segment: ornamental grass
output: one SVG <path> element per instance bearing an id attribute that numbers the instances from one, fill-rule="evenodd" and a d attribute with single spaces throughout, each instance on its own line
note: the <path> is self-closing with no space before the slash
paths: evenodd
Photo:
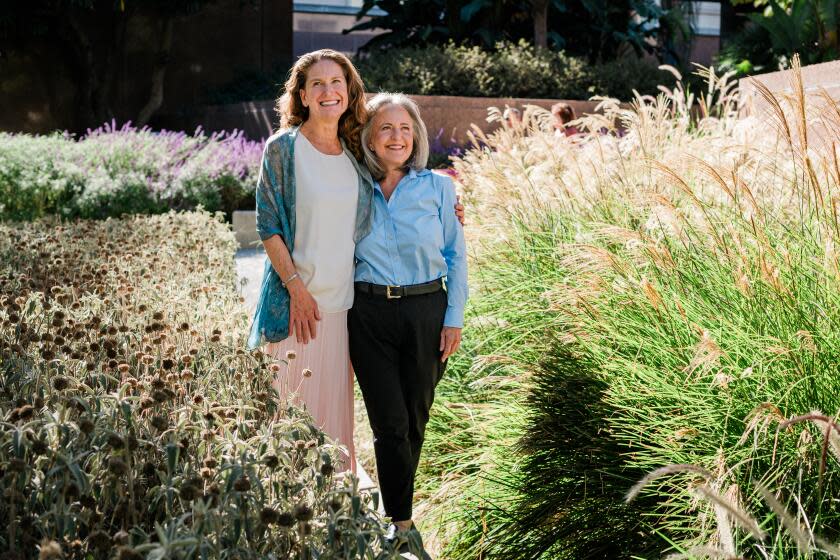
<path id="1" fill-rule="evenodd" d="M 806 96 L 797 67 L 787 96 L 777 96 L 760 88 L 754 112 L 740 114 L 737 83 L 705 69 L 706 89 L 694 95 L 679 84 L 655 97 L 638 96 L 629 109 L 602 98 L 603 115 L 579 119 L 580 136 L 555 138 L 548 113 L 534 107 L 525 112 L 526 132 L 504 128 L 475 142 L 486 147 L 469 151 L 454 164 L 478 224 L 470 228 L 477 254 L 473 282 L 478 292 L 466 336 L 469 346 L 440 386 L 422 463 L 423 511 L 436 527 L 445 558 L 658 558 L 668 554 L 685 558 L 837 558 L 840 538 L 840 478 L 837 425 L 840 408 L 840 277 L 838 205 L 840 198 L 840 106 L 823 93 Z M 453 422 L 462 433 L 450 436 Z"/>
<path id="2" fill-rule="evenodd" d="M 0 548 L 3 558 L 391 558 L 394 552 L 384 549 L 375 496 L 359 494 L 354 478 L 334 472 L 339 452 L 306 413 L 279 401 L 270 383 L 285 364 L 271 362 L 264 354 L 244 351 L 249 317 L 238 293 L 233 263 L 234 237 L 219 215 L 200 212 L 88 222 L 65 223 L 44 221 L 0 227 L 0 487 Z"/>

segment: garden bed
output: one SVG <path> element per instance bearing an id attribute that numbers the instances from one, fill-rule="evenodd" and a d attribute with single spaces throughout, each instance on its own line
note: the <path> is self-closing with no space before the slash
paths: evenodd
<path id="1" fill-rule="evenodd" d="M 49 215 L 56 215 L 65 218 L 105 218 L 137 213 L 154 214 L 173 210 L 191 210 L 200 206 L 211 212 L 224 211 L 228 219 L 234 210 L 245 208 L 254 209 L 253 197 L 263 144 L 246 139 L 239 131 L 206 134 L 199 129 L 192 136 L 185 133 L 134 128 L 129 125 L 118 128 L 112 122 L 78 139 L 57 133 L 47 136 L 0 133 L 0 220 L 30 220 Z"/>
<path id="2" fill-rule="evenodd" d="M 605 132 L 598 116 L 582 120 L 583 136 L 557 141 L 549 131 L 523 136 L 507 130 L 483 137 L 485 149 L 470 151 L 454 165 L 476 222 L 467 229 L 476 256 L 471 269 L 475 290 L 463 348 L 439 386 L 428 430 L 418 485 L 425 498 L 417 516 L 436 528 L 443 558 L 464 560 L 479 557 L 509 559 L 659 558 L 671 551 L 681 558 L 788 558 L 837 556 L 840 441 L 835 420 L 840 409 L 837 361 L 840 290 L 837 216 L 832 200 L 840 181 L 830 143 L 807 144 L 806 124 L 819 121 L 835 140 L 840 126 L 836 102 L 817 96 L 807 100 L 794 80 L 795 97 L 775 102 L 776 114 L 738 119 L 735 88 L 724 79 L 712 78 L 699 114 L 690 112 L 692 98 L 679 88 L 658 99 L 637 99 L 633 110 L 607 105 L 607 121 L 620 120 L 625 133 Z M 624 502 L 633 485 L 651 471 L 657 474 L 630 505 Z"/>
<path id="3" fill-rule="evenodd" d="M 313 558 L 390 557 L 381 547 L 382 527 L 374 499 L 359 495 L 350 479 L 333 473 L 338 451 L 305 413 L 278 401 L 270 383 L 284 365 L 244 350 L 249 318 L 237 290 L 233 262 L 235 240 L 227 225 L 208 213 L 169 213 L 158 216 L 68 223 L 44 222 L 0 226 L 0 419 L 0 489 L 2 493 L 0 547 L 8 558 L 35 558 L 70 558 Z"/>

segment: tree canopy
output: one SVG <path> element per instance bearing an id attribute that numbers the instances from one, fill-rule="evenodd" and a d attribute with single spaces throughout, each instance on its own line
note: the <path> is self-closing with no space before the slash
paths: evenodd
<path id="1" fill-rule="evenodd" d="M 645 52 L 663 55 L 670 49 L 669 43 L 676 37 L 686 38 L 689 30 L 682 3 L 658 2 L 651 0 L 365 0 L 357 18 L 370 17 L 345 32 L 383 28 L 386 32 L 372 39 L 364 48 L 369 49 L 453 42 L 475 44 L 490 47 L 500 41 L 526 39 L 539 46 L 563 49 L 574 55 L 587 57 L 592 61 L 612 60 L 630 49 L 640 55 Z M 375 15 L 374 8 L 382 10 L 385 15 Z"/>
<path id="2" fill-rule="evenodd" d="M 152 60 L 152 70 L 149 77 L 147 101 L 134 117 L 134 122 L 143 126 L 162 104 L 164 77 L 169 60 L 176 18 L 200 10 L 216 0 L 29 0 L 25 2 L 14 2 L 0 12 L 0 55 L 31 52 L 36 45 L 50 45 L 62 58 L 56 62 L 68 69 L 76 84 L 77 103 L 74 129 L 79 130 L 97 126 L 114 117 L 114 87 L 118 78 L 117 67 L 119 54 L 124 52 L 127 28 L 140 14 L 153 21 L 158 32 L 149 38 L 146 47 Z"/>
<path id="3" fill-rule="evenodd" d="M 836 0 L 731 0 L 746 12 L 745 24 L 740 31 L 728 39 L 718 58 L 718 66 L 725 70 L 734 70 L 743 75 L 774 70 L 788 65 L 795 54 L 799 55 L 803 64 L 811 64 L 840 59 L 840 3 Z"/>

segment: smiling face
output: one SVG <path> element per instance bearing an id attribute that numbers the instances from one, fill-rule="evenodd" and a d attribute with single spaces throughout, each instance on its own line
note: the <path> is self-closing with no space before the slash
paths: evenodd
<path id="1" fill-rule="evenodd" d="M 310 67 L 307 73 L 305 85 L 300 91 L 300 96 L 303 106 L 309 108 L 309 119 L 330 121 L 337 122 L 348 107 L 348 92 L 346 79 L 342 67 L 334 61 L 327 59 L 323 59 Z"/>
<path id="2" fill-rule="evenodd" d="M 397 169 L 405 166 L 412 155 L 414 130 L 413 123 L 408 111 L 399 105 L 389 104 L 379 109 L 374 117 L 369 141 L 371 150 L 375 153 L 385 170 Z"/>

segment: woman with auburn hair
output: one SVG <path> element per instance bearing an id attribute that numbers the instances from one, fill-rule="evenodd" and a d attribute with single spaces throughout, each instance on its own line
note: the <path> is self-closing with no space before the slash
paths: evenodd
<path id="1" fill-rule="evenodd" d="M 362 80 L 345 55 L 327 49 L 304 54 L 293 67 L 277 105 L 282 129 L 266 141 L 256 192 L 257 230 L 267 254 L 262 284 L 248 343 L 251 349 L 267 343 L 264 351 L 275 359 L 288 362 L 274 382 L 282 398 L 293 394 L 326 433 L 348 449 L 339 470 L 355 470 L 355 452 L 353 442 L 353 383 L 347 348 L 346 312 L 352 304 L 353 260 L 355 244 L 371 230 L 372 178 L 356 158 L 360 155 L 359 132 L 366 118 Z"/>
<path id="2" fill-rule="evenodd" d="M 265 344 L 264 352 L 288 365 L 275 379 L 275 387 L 283 398 L 294 394 L 297 403 L 304 405 L 326 434 L 348 448 L 338 470 L 356 470 L 353 437 L 353 376 L 348 353 L 347 312 L 353 303 L 354 255 L 355 245 L 370 232 L 373 198 L 373 181 L 367 169 L 358 163 L 362 156 L 360 134 L 366 119 L 364 87 L 358 72 L 346 56 L 329 48 L 301 55 L 293 67 L 277 105 L 282 129 L 266 141 L 256 192 L 257 230 L 267 253 L 261 289 L 247 345 L 253 349 Z"/>

